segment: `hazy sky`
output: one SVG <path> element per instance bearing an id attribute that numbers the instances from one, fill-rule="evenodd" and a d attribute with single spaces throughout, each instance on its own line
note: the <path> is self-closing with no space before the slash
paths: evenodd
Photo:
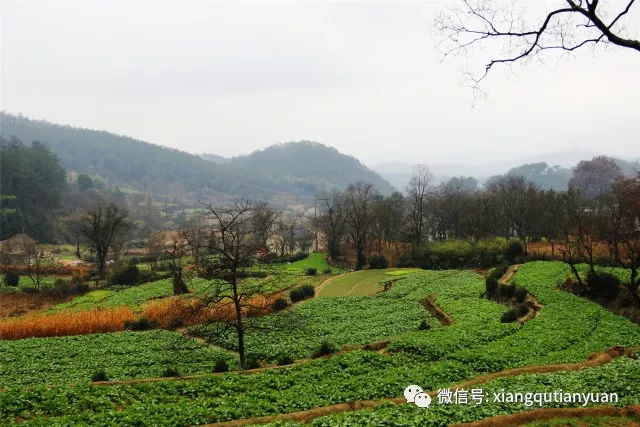
<path id="1" fill-rule="evenodd" d="M 191 152 L 209 152 L 227 156 L 247 153 L 275 143 L 303 139 L 319 141 L 356 156 L 369 165 L 387 161 L 478 163 L 500 160 L 513 160 L 548 152 L 578 149 L 628 157 L 640 157 L 640 52 L 611 48 L 531 66 L 512 74 L 497 68 L 485 85 L 491 97 L 471 109 L 472 91 L 460 85 L 463 60 L 454 58 L 441 63 L 431 28 L 434 17 L 449 2 L 391 3 L 265 3 L 193 1 L 1 1 L 1 108 L 7 111 L 54 122 L 110 131 Z M 640 33 L 640 5 L 636 5 L 627 22 L 632 35 Z"/>

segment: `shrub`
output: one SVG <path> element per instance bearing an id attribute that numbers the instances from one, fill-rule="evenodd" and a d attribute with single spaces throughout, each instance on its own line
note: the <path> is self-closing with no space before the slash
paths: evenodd
<path id="1" fill-rule="evenodd" d="M 388 268 L 388 261 L 386 257 L 382 255 L 372 255 L 371 257 L 370 255 L 368 262 L 371 269 L 383 269 Z"/>
<path id="2" fill-rule="evenodd" d="M 323 270 L 323 274 L 330 274 L 332 273 L 332 269 L 329 267 L 328 267 Z"/>
<path id="3" fill-rule="evenodd" d="M 620 289 L 620 280 L 615 276 L 609 273 L 603 272 L 595 274 L 590 272 L 587 277 L 587 284 L 592 294 L 610 299 L 614 298 L 618 293 Z"/>
<path id="4" fill-rule="evenodd" d="M 214 373 L 225 372 L 229 371 L 229 367 L 226 359 L 218 359 L 215 364 L 213 370 Z"/>
<path id="5" fill-rule="evenodd" d="M 505 256 L 508 261 L 513 262 L 519 257 L 523 256 L 524 250 L 524 246 L 522 242 L 518 239 L 513 239 L 508 242 L 507 247 L 505 251 Z"/>
<path id="6" fill-rule="evenodd" d="M 23 293 L 28 294 L 34 294 L 38 293 L 38 289 L 34 286 L 28 285 L 23 285 L 25 286 L 21 286 L 20 289 Z"/>
<path id="7" fill-rule="evenodd" d="M 140 259 L 136 256 L 132 256 L 129 260 L 129 264 L 132 265 L 136 265 L 140 263 Z"/>
<path id="8" fill-rule="evenodd" d="M 292 289 L 290 292 L 290 298 L 292 302 L 297 302 L 315 296 L 315 288 L 311 285 L 304 285 L 297 288 Z"/>
<path id="9" fill-rule="evenodd" d="M 70 292 L 71 288 L 71 285 L 69 281 L 62 279 L 56 279 L 53 285 L 53 291 L 56 293 L 60 295 L 66 295 Z"/>
<path id="10" fill-rule="evenodd" d="M 509 310 L 503 314 L 500 319 L 502 323 L 510 323 L 516 321 L 518 316 L 515 310 Z"/>
<path id="11" fill-rule="evenodd" d="M 498 282 L 496 278 L 490 275 L 489 274 L 486 278 L 485 282 L 486 294 L 490 296 L 495 294 L 495 293 L 498 288 Z"/>
<path id="12" fill-rule="evenodd" d="M 289 355 L 279 355 L 276 360 L 278 365 L 280 366 L 292 364 L 294 361 L 293 357 Z"/>
<path id="13" fill-rule="evenodd" d="M 152 329 L 157 327 L 157 323 L 149 320 L 144 317 L 142 317 L 137 320 L 129 320 L 124 322 L 125 329 L 133 331 L 144 331 Z"/>
<path id="14" fill-rule="evenodd" d="M 516 287 L 514 294 L 515 299 L 518 303 L 522 303 L 524 302 L 526 298 L 528 293 L 527 290 L 521 287 Z"/>
<path id="15" fill-rule="evenodd" d="M 4 278 L 4 282 L 6 286 L 13 287 L 17 287 L 19 286 L 20 276 L 17 272 L 13 271 L 8 271 L 5 276 Z"/>
<path id="16" fill-rule="evenodd" d="M 311 276 L 315 276 L 317 273 L 317 268 L 311 267 L 306 270 L 306 275 Z"/>
<path id="17" fill-rule="evenodd" d="M 529 312 L 529 308 L 527 304 L 525 303 L 520 303 L 516 309 L 517 315 L 519 318 L 524 316 Z"/>
<path id="18" fill-rule="evenodd" d="M 168 366 L 170 367 L 166 367 L 162 375 L 162 377 L 167 377 L 165 378 L 172 377 L 177 377 L 181 376 L 178 370 L 175 366 Z"/>
<path id="19" fill-rule="evenodd" d="M 417 329 L 421 331 L 428 330 L 432 327 L 431 326 L 427 321 L 423 319 L 420 323 Z"/>
<path id="20" fill-rule="evenodd" d="M 338 351 L 337 347 L 334 344 L 324 340 L 318 348 L 313 352 L 312 357 L 312 358 L 316 358 L 327 355 L 332 354 Z"/>
<path id="21" fill-rule="evenodd" d="M 399 264 L 399 267 L 419 267 L 425 269 L 450 269 L 476 267 L 479 268 L 486 268 L 497 264 L 502 261 L 507 245 L 505 238 L 495 238 L 493 239 L 483 239 L 478 241 L 473 245 L 467 241 L 463 240 L 449 240 L 441 242 L 430 242 L 422 246 L 413 249 L 408 253 L 401 256 Z"/>
<path id="22" fill-rule="evenodd" d="M 497 291 L 498 296 L 504 299 L 509 300 L 514 297 L 515 289 L 515 285 L 509 284 L 505 284 L 507 285 L 499 285 L 498 288 L 498 293 Z"/>
<path id="23" fill-rule="evenodd" d="M 279 311 L 284 309 L 288 307 L 288 301 L 284 298 L 280 297 L 275 300 L 272 304 L 272 309 L 275 311 Z"/>
<path id="24" fill-rule="evenodd" d="M 245 359 L 244 369 L 256 369 L 261 367 L 261 365 L 260 361 L 257 357 L 253 356 L 247 356 Z"/>
<path id="25" fill-rule="evenodd" d="M 93 373 L 92 380 L 92 382 L 108 381 L 109 379 L 108 375 L 104 369 L 101 369 Z"/>
<path id="26" fill-rule="evenodd" d="M 134 265 L 125 266 L 118 269 L 113 272 L 110 279 L 110 285 L 123 285 L 130 286 L 139 284 L 140 276 L 138 267 Z"/>

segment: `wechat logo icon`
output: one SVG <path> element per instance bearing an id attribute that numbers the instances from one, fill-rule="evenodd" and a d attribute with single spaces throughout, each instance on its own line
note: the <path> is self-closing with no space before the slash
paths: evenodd
<path id="1" fill-rule="evenodd" d="M 409 403 L 413 403 L 417 406 L 423 408 L 428 408 L 431 402 L 431 397 L 426 393 L 422 389 L 422 388 L 416 385 L 410 385 L 404 389 L 404 396 L 408 404 Z"/>

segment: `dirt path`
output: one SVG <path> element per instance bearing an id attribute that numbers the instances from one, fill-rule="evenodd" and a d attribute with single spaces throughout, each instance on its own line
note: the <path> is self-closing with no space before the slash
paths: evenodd
<path id="1" fill-rule="evenodd" d="M 538 409 L 516 413 L 509 415 L 501 415 L 473 422 L 453 425 L 452 427 L 490 427 L 494 426 L 501 427 L 516 427 L 535 422 L 560 418 L 576 418 L 610 416 L 640 417 L 640 405 L 632 405 L 622 408 L 618 408 L 610 406 L 600 406 L 585 408 L 556 408 Z"/>
<path id="2" fill-rule="evenodd" d="M 292 421 L 307 422 L 325 416 L 338 413 L 373 408 L 383 403 L 390 402 L 397 404 L 402 404 L 406 402 L 403 397 L 364 401 L 356 401 L 316 408 L 304 411 L 236 420 L 205 425 L 209 427 L 238 427 L 256 424 L 264 424 L 279 421 Z M 498 372 L 481 375 L 465 382 L 450 386 L 448 388 L 467 388 L 499 378 L 535 373 L 549 373 L 561 371 L 576 371 L 586 367 L 600 366 L 609 363 L 615 358 L 634 353 L 639 348 L 625 349 L 616 345 L 603 353 L 596 353 L 590 356 L 586 361 L 572 364 L 562 364 L 535 366 L 511 369 Z M 432 397 L 437 396 L 437 391 L 431 391 L 427 393 Z M 494 424 L 486 424 L 489 426 Z"/>
<path id="3" fill-rule="evenodd" d="M 435 295 L 433 294 L 419 302 L 424 308 L 438 319 L 442 326 L 449 326 L 453 324 L 453 320 L 450 315 L 445 312 L 439 307 L 435 304 Z"/>
<path id="4" fill-rule="evenodd" d="M 504 275 L 498 280 L 499 284 L 503 284 L 504 285 L 509 284 L 512 279 L 514 275 L 520 268 L 522 264 L 513 264 L 515 265 L 510 265 Z"/>
<path id="5" fill-rule="evenodd" d="M 528 294 L 525 301 L 529 309 L 528 313 L 524 316 L 518 319 L 519 324 L 523 324 L 532 319 L 538 316 L 540 312 L 544 307 L 532 294 Z M 507 270 L 503 276 L 498 280 L 499 284 L 504 285 L 509 285 L 513 277 L 519 270 L 522 264 L 515 264 L 510 266 L 509 266 Z"/>

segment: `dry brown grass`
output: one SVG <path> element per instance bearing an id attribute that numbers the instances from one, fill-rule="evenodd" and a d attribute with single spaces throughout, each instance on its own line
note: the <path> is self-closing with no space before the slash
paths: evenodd
<path id="1" fill-rule="evenodd" d="M 124 330 L 124 322 L 138 318 L 131 309 L 126 307 L 111 309 L 102 309 L 78 312 L 52 313 L 11 318 L 0 322 L 0 339 L 13 340 L 34 337 L 50 337 L 88 334 L 120 331 Z"/>
<path id="2" fill-rule="evenodd" d="M 216 304 L 206 305 L 198 298 L 169 297 L 148 302 L 143 306 L 142 316 L 157 323 L 161 328 L 172 328 L 177 325 L 188 326 L 216 321 L 231 321 L 235 319 L 236 315 L 234 306 L 230 301 Z M 258 316 L 268 314 L 273 303 L 281 294 L 265 296 L 260 295 L 251 298 L 245 305 L 242 312 L 247 316 Z"/>
<path id="3" fill-rule="evenodd" d="M 499 427 L 520 426 L 539 421 L 561 418 L 578 418 L 591 417 L 614 416 L 631 416 L 636 417 L 640 416 L 640 405 L 634 405 L 621 408 L 617 408 L 610 406 L 601 406 L 585 408 L 559 408 L 537 409 L 518 413 L 510 415 L 501 415 L 473 422 L 453 425 L 455 427 L 490 427 L 495 426 Z"/>

